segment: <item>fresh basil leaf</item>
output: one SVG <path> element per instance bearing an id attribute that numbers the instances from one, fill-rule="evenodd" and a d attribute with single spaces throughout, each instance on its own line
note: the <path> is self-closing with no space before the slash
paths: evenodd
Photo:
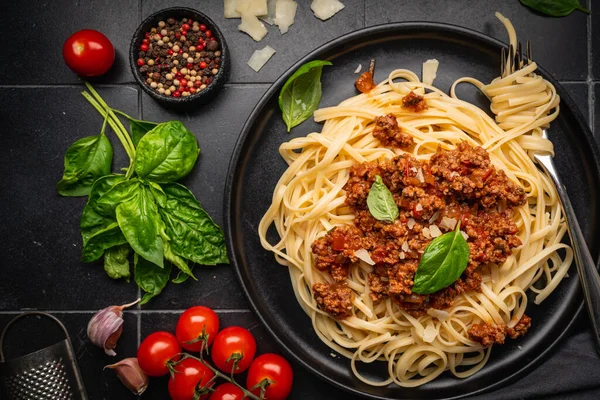
<path id="1" fill-rule="evenodd" d="M 133 143 L 137 147 L 139 142 L 144 135 L 159 125 L 158 123 L 128 118 L 130 123 L 130 130 Z"/>
<path id="2" fill-rule="evenodd" d="M 101 255 L 92 254 L 93 243 L 91 248 L 86 250 L 87 242 L 93 235 L 102 230 L 106 230 L 111 224 L 116 223 L 115 217 L 104 207 L 98 206 L 97 200 L 104 194 L 117 184 L 125 180 L 125 177 L 121 175 L 107 175 L 96 180 L 92 186 L 87 202 L 83 210 L 80 222 L 80 226 L 83 242 L 82 259 L 98 259 Z"/>
<path id="3" fill-rule="evenodd" d="M 333 65 L 328 61 L 314 60 L 303 65 L 286 81 L 281 90 L 278 101 L 288 133 L 294 127 L 303 122 L 311 116 L 317 108 L 321 99 L 322 93 L 321 84 L 320 80 L 323 66 Z"/>
<path id="4" fill-rule="evenodd" d="M 370 212 L 376 220 L 392 222 L 399 216 L 399 210 L 397 204 L 396 204 L 392 194 L 383 182 L 380 176 L 378 174 L 375 181 L 372 185 L 367 198 L 367 204 Z"/>
<path id="5" fill-rule="evenodd" d="M 161 185 L 167 197 L 166 207 L 158 209 L 165 226 L 165 231 L 170 240 L 170 245 L 174 253 L 180 256 L 199 264 L 210 265 L 229 262 L 223 233 L 219 226 L 214 222 L 202 207 L 200 203 L 188 189 L 182 185 L 175 183 Z"/>
<path id="6" fill-rule="evenodd" d="M 106 250 L 104 257 L 104 268 L 109 277 L 116 279 L 124 278 L 128 283 L 130 279 L 130 268 L 129 259 L 128 259 L 131 247 L 128 245 L 119 245 Z"/>
<path id="7" fill-rule="evenodd" d="M 190 275 L 185 273 L 184 272 L 180 270 L 177 275 L 172 281 L 172 282 L 176 284 L 180 284 L 186 282 L 190 277 Z M 192 270 L 192 267 L 190 267 L 190 270 Z"/>
<path id="8" fill-rule="evenodd" d="M 116 218 L 119 226 L 125 237 L 135 252 L 147 260 L 160 267 L 163 267 L 163 258 L 164 248 L 163 241 L 160 235 L 162 229 L 160 217 L 155 199 L 150 189 L 146 184 L 140 183 L 132 196 L 119 204 L 116 208 Z"/>
<path id="9" fill-rule="evenodd" d="M 200 151 L 195 137 L 180 121 L 172 121 L 160 124 L 149 132 L 139 141 L 134 166 L 135 171 L 141 178 L 160 183 L 176 181 L 189 173 L 193 167 Z"/>
<path id="10" fill-rule="evenodd" d="M 127 241 L 122 232 L 117 222 L 113 222 L 106 226 L 97 230 L 86 238 L 82 250 L 81 260 L 84 262 L 91 262 L 97 260 L 103 255 L 105 250 L 113 247 L 127 243 Z"/>
<path id="11" fill-rule="evenodd" d="M 462 235 L 460 231 L 460 222 L 454 232 L 448 232 L 436 238 L 430 242 L 422 256 L 421 260 L 416 272 L 412 292 L 419 294 L 430 294 L 448 286 L 454 282 L 459 278 L 466 268 L 470 257 L 470 250 L 467 242 Z"/>
<path id="12" fill-rule="evenodd" d="M 98 135 L 86 137 L 76 141 L 67 151 L 64 158 L 64 169 L 63 178 L 58 182 L 57 187 L 58 193 L 63 196 L 83 196 L 88 195 L 95 180 L 102 176 L 110 174 L 113 155 L 113 151 L 111 143 L 104 133 Z"/>
<path id="13" fill-rule="evenodd" d="M 588 9 L 582 7 L 579 0 L 519 0 L 522 4 L 544 14 L 555 17 L 562 17 L 571 14 L 573 11 L 578 10 L 588 14 L 590 13 Z"/>
<path id="14" fill-rule="evenodd" d="M 160 294 L 168 282 L 172 268 L 170 263 L 166 263 L 163 267 L 158 266 L 147 260 L 135 253 L 134 256 L 134 279 L 136 283 L 145 293 L 141 300 L 140 304 L 144 304 L 154 297 Z"/>
<path id="15" fill-rule="evenodd" d="M 174 253 L 171 248 L 170 242 L 167 240 L 163 240 L 164 244 L 164 258 L 173 264 L 182 272 L 187 275 L 192 277 L 195 281 L 197 278 L 193 275 L 192 271 L 187 264 L 187 261 L 183 258 Z"/>
<path id="16" fill-rule="evenodd" d="M 135 197 L 139 192 L 142 185 L 141 181 L 138 179 L 131 179 L 129 180 L 124 180 L 116 184 L 105 193 L 99 197 L 96 203 L 105 215 L 115 216 L 117 206 L 122 203 Z"/>

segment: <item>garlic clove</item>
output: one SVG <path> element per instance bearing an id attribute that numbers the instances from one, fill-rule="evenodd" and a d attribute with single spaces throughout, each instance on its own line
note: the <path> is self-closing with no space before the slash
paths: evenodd
<path id="1" fill-rule="evenodd" d="M 114 369 L 121 382 L 134 394 L 141 395 L 145 391 L 148 386 L 149 380 L 148 376 L 143 371 L 140 367 L 137 358 L 126 358 L 117 363 L 105 366 L 104 368 Z"/>
<path id="2" fill-rule="evenodd" d="M 134 302 L 120 306 L 111 306 L 98 311 L 91 319 L 88 324 L 87 331 L 88 336 L 91 342 L 97 346 L 103 348 L 106 354 L 114 357 L 117 353 L 113 350 L 116 346 L 118 340 L 122 333 L 124 320 L 122 319 L 123 309 L 139 303 L 140 299 Z"/>

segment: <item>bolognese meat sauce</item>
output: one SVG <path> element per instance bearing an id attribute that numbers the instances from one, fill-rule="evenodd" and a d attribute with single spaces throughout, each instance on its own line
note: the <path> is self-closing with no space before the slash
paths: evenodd
<path id="1" fill-rule="evenodd" d="M 351 264 L 359 261 L 354 252 L 364 248 L 374 262 L 373 270 L 368 276 L 371 297 L 375 302 L 390 298 L 413 316 L 424 315 L 429 308 L 444 309 L 452 306 L 455 297 L 464 292 L 480 290 L 482 278 L 480 274 L 481 267 L 488 263 L 501 264 L 521 242 L 516 235 L 518 230 L 512 218 L 514 207 L 526 204 L 526 194 L 522 187 L 509 180 L 505 173 L 491 165 L 489 155 L 483 148 L 462 141 L 452 152 L 440 149 L 427 161 L 420 161 L 406 154 L 387 160 L 357 164 L 352 167 L 349 179 L 345 186 L 346 202 L 355 215 L 354 225 L 337 226 L 312 244 L 316 267 L 330 274 L 335 284 L 317 284 L 312 288 L 318 306 L 335 318 L 342 319 L 352 314 L 352 292 L 345 284 Z M 461 277 L 451 285 L 432 294 L 422 295 L 412 292 L 413 281 L 421 256 L 432 239 L 454 229 L 459 221 L 461 231 L 465 233 L 470 252 L 469 262 Z M 377 174 L 389 189 L 399 209 L 399 215 L 393 223 L 379 221 L 372 216 L 367 205 L 367 197 Z M 412 137 L 401 132 L 393 115 L 386 115 L 375 120 L 374 134 L 385 146 L 406 147 L 412 145 Z M 514 328 L 483 326 L 473 327 L 470 337 L 481 343 L 500 343 L 508 333 L 512 338 L 525 333 L 530 320 L 524 319 Z M 400 135 L 408 136 L 410 141 Z"/>

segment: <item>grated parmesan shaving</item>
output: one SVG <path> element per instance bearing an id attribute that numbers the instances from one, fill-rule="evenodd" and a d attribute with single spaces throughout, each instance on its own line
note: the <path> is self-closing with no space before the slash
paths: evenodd
<path id="1" fill-rule="evenodd" d="M 238 0 L 224 0 L 224 18 L 239 18 L 241 17 L 241 13 L 239 13 L 236 9 L 238 5 Z"/>
<path id="2" fill-rule="evenodd" d="M 425 227 L 422 229 L 422 233 L 424 237 L 429 239 L 430 237 L 431 239 L 431 236 L 429 228 Z"/>
<path id="3" fill-rule="evenodd" d="M 275 16 L 274 23 L 279 27 L 281 34 L 287 33 L 290 26 L 293 24 L 297 9 L 297 3 L 292 0 L 278 0 L 276 4 L 276 11 Z"/>
<path id="4" fill-rule="evenodd" d="M 408 242 L 405 241 L 402 245 L 402 250 L 406 252 L 409 250 L 409 246 Z"/>
<path id="5" fill-rule="evenodd" d="M 433 342 L 437 335 L 437 330 L 432 326 L 434 325 L 428 325 L 425 329 L 423 335 L 423 340 L 428 343 L 429 343 Z"/>
<path id="6" fill-rule="evenodd" d="M 440 228 L 448 230 L 454 230 L 457 223 L 457 220 L 453 218 L 449 218 L 444 216 L 439 224 Z"/>
<path id="7" fill-rule="evenodd" d="M 436 77 L 438 66 L 439 68 L 439 62 L 435 59 L 431 59 L 423 63 L 422 70 L 422 82 L 428 85 L 432 85 Z"/>
<path id="8" fill-rule="evenodd" d="M 375 263 L 366 249 L 362 248 L 358 250 L 357 249 L 354 253 L 354 257 L 355 256 L 366 263 L 370 265 L 374 265 Z"/>
<path id="9" fill-rule="evenodd" d="M 429 231 L 432 237 L 435 238 L 441 236 L 442 234 L 441 230 L 435 225 L 430 225 L 429 227 Z"/>
<path id="10" fill-rule="evenodd" d="M 463 231 L 460 231 L 461 234 L 465 240 L 468 240 L 469 236 L 468 234 Z"/>
<path id="11" fill-rule="evenodd" d="M 266 15 L 263 15 L 259 17 L 261 20 L 270 25 L 273 25 L 275 16 L 276 6 L 276 1 L 278 0 L 267 0 L 267 9 L 268 11 Z"/>
<path id="12" fill-rule="evenodd" d="M 404 252 L 402 250 L 399 254 L 399 258 L 402 260 L 406 258 L 404 257 L 406 257 Z"/>
<path id="13" fill-rule="evenodd" d="M 413 228 L 415 224 L 415 220 L 413 218 L 409 218 L 408 223 L 407 221 L 407 226 L 410 230 L 411 229 Z"/>
<path id="14" fill-rule="evenodd" d="M 344 4 L 337 0 L 313 0 L 311 4 L 311 8 L 313 12 L 316 17 L 322 20 L 326 20 L 330 18 L 340 11 L 345 7 Z"/>
<path id="15" fill-rule="evenodd" d="M 430 225 L 431 224 L 439 218 L 440 212 L 438 211 L 436 211 L 429 220 Z"/>
<path id="16" fill-rule="evenodd" d="M 422 184 L 424 181 L 424 176 L 423 172 L 421 168 L 419 168 L 416 175 L 416 177 Z"/>
<path id="17" fill-rule="evenodd" d="M 257 72 L 262 68 L 275 53 L 275 50 L 269 46 L 267 46 L 260 50 L 256 50 L 253 54 L 248 62 L 248 64 L 251 68 Z"/>
<path id="18" fill-rule="evenodd" d="M 362 64 L 359 64 L 355 70 L 354 73 L 356 74 L 360 73 L 360 72 L 362 69 Z"/>
<path id="19" fill-rule="evenodd" d="M 254 15 L 250 13 L 243 13 L 241 16 L 241 23 L 238 27 L 239 30 L 248 34 L 257 42 L 263 39 L 267 35 L 267 30 L 263 23 Z"/>
<path id="20" fill-rule="evenodd" d="M 416 207 L 415 208 L 416 211 L 422 211 L 423 209 L 423 205 L 422 207 L 421 203 L 417 203 Z"/>

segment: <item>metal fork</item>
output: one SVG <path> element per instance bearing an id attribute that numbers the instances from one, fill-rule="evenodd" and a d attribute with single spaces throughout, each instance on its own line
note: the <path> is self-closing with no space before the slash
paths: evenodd
<path id="1" fill-rule="evenodd" d="M 568 230 L 573 249 L 575 262 L 580 280 L 595 340 L 596 348 L 600 355 L 600 276 L 587 245 L 565 187 L 559 178 L 556 167 L 550 154 L 535 153 L 534 158 L 545 173 L 552 178 L 557 190 L 562 208 L 566 217 Z M 523 67 L 525 62 L 531 63 L 531 45 L 527 40 L 526 49 L 526 61 L 523 56 L 521 43 L 518 43 L 516 52 L 511 44 L 507 55 L 503 47 L 501 57 L 501 76 L 503 77 Z M 547 130 L 542 129 L 542 138 L 548 139 Z"/>

